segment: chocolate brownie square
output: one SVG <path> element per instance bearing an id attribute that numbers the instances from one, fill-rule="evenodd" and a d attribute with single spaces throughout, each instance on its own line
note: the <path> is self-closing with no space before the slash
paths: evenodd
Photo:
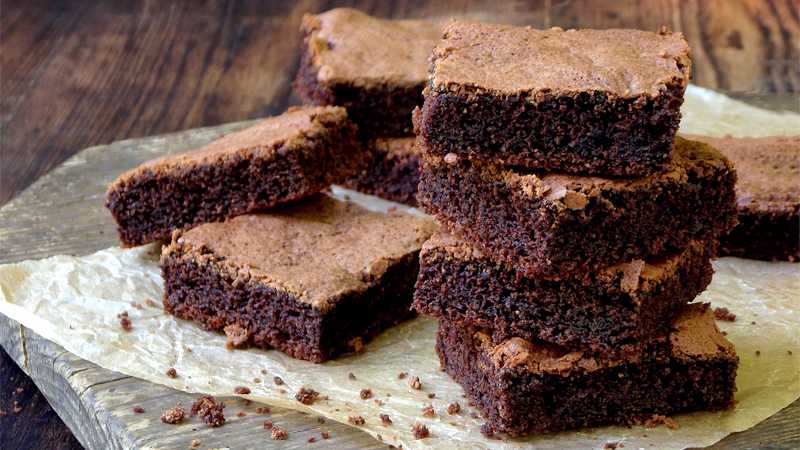
<path id="1" fill-rule="evenodd" d="M 596 175 L 643 176 L 662 170 L 668 165 L 681 115 L 679 111 L 691 71 L 688 45 L 682 34 L 665 31 L 655 33 L 637 30 L 563 30 L 557 27 L 546 30 L 485 23 L 454 21 L 445 27 L 444 38 L 434 49 L 422 112 L 416 128 L 432 153 L 443 157 L 449 153 L 541 170 Z"/>
<path id="2" fill-rule="evenodd" d="M 640 352 L 645 341 L 667 331 L 676 315 L 710 284 L 713 273 L 710 259 L 713 246 L 702 242 L 694 242 L 681 252 L 644 261 L 637 260 L 598 270 L 560 278 L 528 277 L 517 272 L 514 266 L 495 261 L 466 242 L 440 232 L 424 244 L 420 256 L 420 272 L 415 291 L 413 307 L 420 313 L 443 318 L 457 326 L 487 329 L 496 343 L 516 336 L 528 340 L 541 340 L 575 350 L 584 350 L 602 356 L 617 357 Z"/>
<path id="3" fill-rule="evenodd" d="M 449 154 L 445 159 L 422 151 L 418 202 L 424 210 L 433 215 L 450 230 L 475 246 L 490 257 L 513 266 L 517 272 L 530 276 L 557 277 L 575 273 L 592 271 L 637 259 L 645 259 L 686 248 L 692 240 L 713 241 L 732 227 L 736 222 L 735 186 L 736 174 L 728 160 L 707 144 L 678 138 L 674 157 L 666 171 L 642 178 L 605 178 L 552 173 L 540 174 L 511 169 Z"/>
<path id="4" fill-rule="evenodd" d="M 150 161 L 119 176 L 108 188 L 106 203 L 117 223 L 121 242 L 127 246 L 135 246 L 161 239 L 168 239 L 172 231 L 190 228 L 201 223 L 211 222 L 305 197 L 326 189 L 330 184 L 340 182 L 356 173 L 367 161 L 368 155 L 358 143 L 355 126 L 348 120 L 346 109 L 338 107 L 307 107 L 291 109 L 282 115 L 265 119 L 248 128 L 225 136 L 199 149 Z"/>
<path id="5" fill-rule="evenodd" d="M 483 332 L 457 326 L 445 320 L 440 322 L 436 348 L 445 371 L 463 387 L 468 397 L 482 411 L 487 422 L 483 430 L 517 436 L 612 424 L 629 425 L 656 415 L 666 415 L 694 411 L 716 411 L 732 407 L 738 358 L 733 346 L 716 327 L 711 310 L 706 303 L 687 306 L 673 324 L 674 329 L 665 337 L 652 341 L 640 355 L 619 359 L 602 359 L 515 337 L 496 344 Z"/>
<path id="6" fill-rule="evenodd" d="M 709 143 L 731 160 L 738 174 L 736 189 L 738 212 L 738 225 L 720 239 L 720 256 L 735 256 L 769 261 L 774 260 L 800 261 L 800 136 L 782 136 L 759 138 L 713 138 L 693 135 L 691 138 Z"/>
<path id="7" fill-rule="evenodd" d="M 411 206 L 416 206 L 416 196 L 419 179 L 419 157 L 415 144 L 415 138 L 410 137 L 406 138 L 382 138 L 374 140 L 368 147 L 372 149 L 373 157 L 365 169 L 355 176 L 345 181 L 342 185 L 348 188 Z"/>
<path id="8" fill-rule="evenodd" d="M 423 103 L 422 92 L 427 80 L 427 63 L 430 52 L 441 36 L 441 25 L 424 20 L 388 20 L 376 18 L 356 10 L 347 8 L 337 8 L 318 15 L 305 15 L 300 29 L 304 35 L 304 46 L 299 70 L 293 86 L 304 103 L 319 105 L 337 105 L 346 107 L 363 134 L 372 137 L 402 136 L 412 134 L 411 111 Z"/>
<path id="9" fill-rule="evenodd" d="M 200 322 L 209 330 L 237 333 L 235 344 L 277 349 L 293 357 L 320 363 L 343 353 L 360 350 L 364 343 L 384 329 L 410 317 L 410 304 L 418 268 L 418 254 L 422 244 L 435 230 L 432 220 L 398 212 L 382 213 L 370 211 L 352 203 L 319 194 L 311 198 L 267 212 L 243 215 L 221 222 L 204 224 L 188 231 L 174 233 L 171 243 L 162 250 L 161 265 L 165 288 L 164 305 L 167 312 L 181 318 Z"/>

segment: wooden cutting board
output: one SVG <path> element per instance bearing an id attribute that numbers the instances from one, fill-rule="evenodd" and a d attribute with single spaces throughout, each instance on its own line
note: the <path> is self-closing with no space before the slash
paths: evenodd
<path id="1" fill-rule="evenodd" d="M 192 440 L 201 440 L 201 448 L 307 448 L 311 437 L 317 439 L 312 448 L 378 448 L 384 446 L 362 432 L 330 421 L 320 425 L 316 417 L 275 407 L 269 419 L 286 427 L 290 438 L 285 441 L 272 441 L 262 424 L 266 417 L 255 412 L 256 404 L 246 405 L 239 398 L 226 399 L 226 425 L 219 428 L 209 428 L 193 420 L 178 426 L 161 424 L 160 413 L 180 402 L 187 407 L 198 397 L 107 370 L 81 359 L 37 335 L 28 329 L 0 315 L 0 344 L 34 381 L 55 410 L 87 449 L 189 448 Z M 199 146 L 223 134 L 245 126 L 247 121 L 219 126 L 192 130 L 167 135 L 122 141 L 83 150 L 34 184 L 0 210 L 0 264 L 61 254 L 84 255 L 118 244 L 113 221 L 103 205 L 106 185 L 120 173 L 149 159 Z M 772 448 L 800 448 L 800 399 L 788 407 L 751 429 L 728 437 L 710 448 L 733 449 L 769 446 Z M 330 431 L 330 438 L 324 441 L 319 435 L 322 430 Z M 144 407 L 146 413 L 133 413 L 134 406 Z M 242 417 L 236 416 L 241 410 L 247 414 Z"/>

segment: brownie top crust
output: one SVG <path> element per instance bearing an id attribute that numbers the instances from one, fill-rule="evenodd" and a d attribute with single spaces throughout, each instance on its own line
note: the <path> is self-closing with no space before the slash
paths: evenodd
<path id="1" fill-rule="evenodd" d="M 324 83 L 343 82 L 364 87 L 374 84 L 398 84 L 410 87 L 427 82 L 427 62 L 431 51 L 441 37 L 441 25 L 431 21 L 415 20 L 389 20 L 376 18 L 351 8 L 336 8 L 321 14 L 304 16 L 301 28 L 305 35 L 314 66 L 318 68 L 317 79 Z"/>
<path id="2" fill-rule="evenodd" d="M 490 336 L 480 331 L 473 335 L 480 347 L 491 359 L 496 367 L 502 369 L 521 368 L 532 373 L 545 373 L 567 375 L 575 369 L 589 372 L 635 360 L 638 356 L 632 356 L 625 359 L 602 359 L 592 356 L 588 356 L 579 351 L 570 351 L 551 344 L 535 343 L 516 337 L 509 339 L 498 344 L 493 344 Z M 671 355 L 678 358 L 694 359 L 699 358 L 709 358 L 722 354 L 735 355 L 734 346 L 724 337 L 715 324 L 712 311 L 707 303 L 689 304 L 673 322 L 673 329 L 668 336 Z"/>
<path id="3" fill-rule="evenodd" d="M 800 136 L 782 136 L 755 138 L 737 138 L 729 137 L 717 138 L 702 136 L 686 136 L 704 142 L 713 146 L 730 159 L 737 171 L 738 178 L 736 186 L 738 207 L 755 210 L 776 210 L 795 209 L 800 207 Z"/>
<path id="4" fill-rule="evenodd" d="M 193 259 L 202 260 L 208 258 L 224 266 L 233 277 L 264 283 L 289 293 L 318 310 L 325 311 L 342 295 L 365 290 L 384 274 L 393 263 L 418 251 L 435 229 L 435 223 L 431 220 L 396 211 L 387 214 L 370 211 L 353 203 L 336 199 L 324 194 L 318 194 L 304 201 L 262 213 L 239 216 L 223 222 L 208 223 L 182 233 L 174 233 L 171 245 L 163 252 L 167 253 L 177 246 L 189 251 Z"/>
<path id="5" fill-rule="evenodd" d="M 148 171 L 168 171 L 174 168 L 221 162 L 234 155 L 257 154 L 261 156 L 277 155 L 282 147 L 302 147 L 309 137 L 325 132 L 336 127 L 351 127 L 345 107 L 327 107 L 293 107 L 283 114 L 264 119 L 249 127 L 223 136 L 202 147 L 187 152 L 161 157 L 144 163 L 137 167 L 122 174 L 109 187 L 109 191 L 114 190 L 119 184 Z"/>
<path id="6" fill-rule="evenodd" d="M 625 29 L 596 30 L 592 29 L 564 30 L 557 28 L 542 30 L 525 27 L 464 21 L 452 21 L 444 28 L 444 37 L 433 51 L 431 69 L 431 85 L 433 89 L 453 92 L 459 94 L 480 94 L 487 93 L 504 96 L 531 94 L 553 95 L 597 91 L 616 97 L 629 98 L 643 95 L 656 96 L 670 86 L 686 86 L 690 77 L 691 63 L 688 44 L 681 33 L 664 32 L 658 33 Z"/>
<path id="7" fill-rule="evenodd" d="M 701 241 L 693 241 L 687 248 L 676 254 L 663 256 L 646 261 L 639 259 L 607 267 L 591 273 L 592 277 L 598 282 L 619 280 L 620 291 L 631 293 L 646 291 L 663 279 L 671 277 L 678 270 L 683 257 L 694 252 L 703 252 L 703 248 L 708 244 Z M 465 260 L 473 260 L 483 258 L 483 253 L 477 248 L 465 241 L 457 238 L 447 232 L 441 231 L 434 234 L 422 247 L 422 254 L 442 249 L 454 257 Z M 576 276 L 585 276 L 583 273 Z"/>

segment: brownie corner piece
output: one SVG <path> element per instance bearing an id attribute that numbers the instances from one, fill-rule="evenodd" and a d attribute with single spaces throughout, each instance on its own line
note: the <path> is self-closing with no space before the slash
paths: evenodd
<path id="1" fill-rule="evenodd" d="M 365 168 L 356 175 L 345 181 L 342 185 L 348 188 L 411 206 L 416 206 L 416 196 L 419 179 L 419 159 L 414 136 L 404 138 L 381 138 L 373 140 L 369 146 L 372 151 L 372 159 Z"/>
<path id="2" fill-rule="evenodd" d="M 399 212 L 385 214 L 369 211 L 355 204 L 320 194 L 311 198 L 267 212 L 243 215 L 221 222 L 205 224 L 187 231 L 175 233 L 171 243 L 163 249 L 161 263 L 165 285 L 164 310 L 178 318 L 197 321 L 210 331 L 238 329 L 237 344 L 276 349 L 296 358 L 317 362 L 328 360 L 344 353 L 360 351 L 366 342 L 383 330 L 411 316 L 410 305 L 418 269 L 418 253 L 422 243 L 432 234 L 435 224 L 430 220 Z"/>
<path id="3" fill-rule="evenodd" d="M 513 437 L 604 425 L 630 425 L 655 414 L 666 415 L 695 411 L 715 411 L 727 409 L 733 405 L 738 359 L 734 347 L 717 329 L 708 304 L 694 304 L 686 307 L 674 323 L 674 331 L 664 338 L 656 340 L 639 356 L 623 359 L 602 359 L 590 357 L 555 346 L 514 338 L 495 344 L 483 331 L 454 325 L 446 320 L 440 321 L 436 349 L 445 371 L 463 387 L 468 397 L 483 413 L 488 429 L 506 433 Z"/>
<path id="4" fill-rule="evenodd" d="M 304 103 L 320 105 L 339 105 L 347 108 L 362 135 L 369 137 L 411 135 L 411 110 L 422 103 L 422 90 L 427 80 L 427 57 L 441 34 L 441 26 L 434 22 L 419 20 L 390 20 L 373 17 L 355 9 L 337 8 L 315 15 L 305 15 L 300 28 L 304 36 L 300 67 L 293 86 Z"/>
<path id="5" fill-rule="evenodd" d="M 451 153 L 538 170 L 617 176 L 645 176 L 662 170 L 669 162 L 680 119 L 680 108 L 691 70 L 688 44 L 681 33 L 654 33 L 637 30 L 563 30 L 558 28 L 539 30 L 533 28 L 453 20 L 445 29 L 443 39 L 434 49 L 419 129 L 431 152 L 441 156 Z"/>
<path id="6" fill-rule="evenodd" d="M 290 109 L 281 115 L 264 119 L 245 129 L 231 133 L 197 149 L 152 160 L 124 173 L 111 183 L 106 193 L 106 205 L 117 223 L 120 239 L 125 246 L 141 245 L 160 239 L 168 239 L 172 231 L 184 229 L 203 223 L 218 221 L 253 210 L 267 208 L 314 194 L 353 175 L 366 163 L 368 156 L 358 141 L 355 125 L 350 121 L 343 107 L 303 107 Z"/>

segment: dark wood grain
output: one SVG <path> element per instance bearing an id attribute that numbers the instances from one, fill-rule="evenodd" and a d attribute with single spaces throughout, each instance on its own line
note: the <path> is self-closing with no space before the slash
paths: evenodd
<path id="1" fill-rule="evenodd" d="M 693 49 L 696 83 L 747 97 L 754 93 L 761 105 L 797 109 L 800 86 L 800 4 L 795 0 L 637 0 L 561 1 L 551 0 L 502 2 L 482 0 L 418 1 L 203 1 L 117 0 L 110 2 L 23 0 L 4 0 L 0 5 L 0 206 L 79 149 L 118 140 L 271 115 L 296 102 L 289 85 L 297 66 L 299 37 L 297 29 L 301 14 L 347 4 L 384 17 L 441 17 L 460 15 L 541 27 L 630 27 L 654 30 L 663 25 L 685 32 Z M 53 442 L 19 430 L 41 430 L 41 436 L 62 436 L 64 430 L 30 383 L 24 387 L 29 403 L 42 406 L 0 419 L 0 448 L 8 436 L 27 436 L 31 448 L 48 448 Z M 21 380 L 4 356 L 0 360 L 0 387 L 4 388 Z"/>

